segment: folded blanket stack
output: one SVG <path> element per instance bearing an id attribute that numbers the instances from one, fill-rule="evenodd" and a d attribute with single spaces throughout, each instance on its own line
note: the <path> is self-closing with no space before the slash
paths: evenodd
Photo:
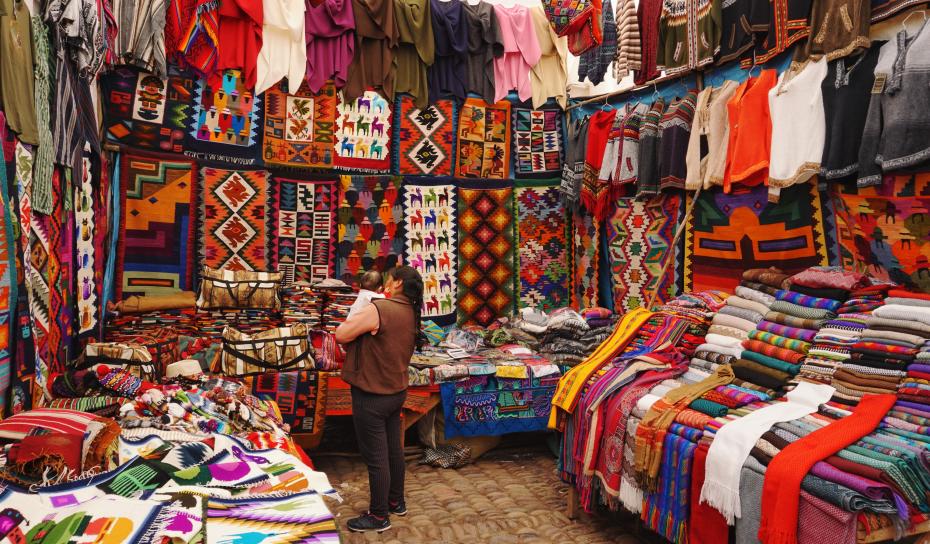
<path id="1" fill-rule="evenodd" d="M 550 313 L 543 322 L 528 322 L 525 315 L 520 327 L 525 331 L 535 336 L 538 340 L 536 347 L 540 353 L 555 364 L 567 366 L 575 366 L 593 352 L 613 331 L 617 318 L 608 310 L 597 308 L 585 310 L 580 314 L 567 308 L 563 308 Z"/>

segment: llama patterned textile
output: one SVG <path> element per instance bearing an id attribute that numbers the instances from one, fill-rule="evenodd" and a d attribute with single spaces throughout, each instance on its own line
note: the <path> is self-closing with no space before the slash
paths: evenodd
<path id="1" fill-rule="evenodd" d="M 335 135 L 335 166 L 350 169 L 386 171 L 390 168 L 390 146 L 392 115 L 391 105 L 378 92 L 366 91 L 363 95 L 350 102 L 341 101 L 337 107 L 337 113 Z"/>
<path id="2" fill-rule="evenodd" d="M 457 262 L 456 227 L 456 188 L 449 178 L 434 178 L 432 184 L 408 181 L 405 190 L 405 212 L 407 224 L 406 262 L 421 273 L 424 283 L 424 300 L 423 317 L 444 326 L 455 321 L 457 284 L 456 279 Z"/>

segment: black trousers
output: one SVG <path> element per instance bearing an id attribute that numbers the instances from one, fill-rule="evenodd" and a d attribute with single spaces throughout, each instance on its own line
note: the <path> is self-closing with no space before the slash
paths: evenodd
<path id="1" fill-rule="evenodd" d="M 390 395 L 371 394 L 354 387 L 351 389 L 354 426 L 361 455 L 368 468 L 370 492 L 370 513 L 381 517 L 388 516 L 389 503 L 398 503 L 404 500 L 405 463 L 402 442 L 401 410 L 406 398 L 406 391 Z"/>

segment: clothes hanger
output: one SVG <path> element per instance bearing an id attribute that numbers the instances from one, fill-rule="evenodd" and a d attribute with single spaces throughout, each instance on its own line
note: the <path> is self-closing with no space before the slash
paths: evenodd
<path id="1" fill-rule="evenodd" d="M 652 102 L 654 103 L 660 99 L 661 97 L 657 87 L 657 83 L 654 79 L 652 83 L 654 89 L 653 98 Z"/>
<path id="2" fill-rule="evenodd" d="M 920 9 L 922 10 L 916 10 L 909 13 L 902 21 L 901 26 L 903 31 L 907 33 L 907 24 L 911 17 L 917 14 L 921 14 L 925 24 L 928 18 L 926 10 Z"/>

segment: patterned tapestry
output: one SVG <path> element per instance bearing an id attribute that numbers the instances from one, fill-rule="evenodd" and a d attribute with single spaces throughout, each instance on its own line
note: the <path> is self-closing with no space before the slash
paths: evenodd
<path id="1" fill-rule="evenodd" d="M 375 91 L 367 91 L 350 103 L 340 101 L 337 107 L 335 135 L 335 166 L 343 168 L 386 171 L 390 169 L 390 149 L 392 129 L 392 109 L 387 100 Z"/>
<path id="2" fill-rule="evenodd" d="M 98 196 L 94 191 L 94 187 L 100 187 L 99 180 L 93 179 L 92 162 L 90 156 L 84 156 L 83 161 L 83 170 L 80 182 L 74 184 L 74 223 L 77 260 L 75 273 L 77 289 L 76 303 L 77 317 L 77 333 L 82 335 L 93 332 L 97 326 L 99 311 L 98 282 L 96 276 L 98 268 L 98 259 L 102 258 L 102 254 L 97 253 L 98 230 L 96 224 L 96 208 L 95 203 Z"/>
<path id="3" fill-rule="evenodd" d="M 513 106 L 512 115 L 514 166 L 514 177 L 519 178 L 548 178 L 560 175 L 564 153 L 563 111 L 558 107 L 538 109 L 517 106 Z"/>
<path id="4" fill-rule="evenodd" d="M 326 380 L 320 378 L 320 372 L 312 371 L 272 372 L 242 378 L 250 393 L 261 399 L 275 401 L 280 409 L 283 422 L 290 426 L 290 434 L 314 434 L 322 436 L 325 414 L 326 394 Z"/>
<path id="5" fill-rule="evenodd" d="M 398 147 L 394 156 L 394 171 L 400 174 L 411 175 L 438 175 L 447 176 L 453 174 L 456 105 L 452 100 L 438 100 L 424 109 L 417 109 L 410 95 L 401 95 L 397 100 L 396 109 L 399 113 L 399 119 L 395 124 L 395 137 Z"/>
<path id="6" fill-rule="evenodd" d="M 475 98 L 469 98 L 465 101 L 459 117 L 458 134 L 458 147 L 456 167 L 456 176 L 461 177 L 496 179 L 508 179 L 510 164 L 510 141 L 511 135 L 510 102 L 503 100 L 492 105 Z"/>
<path id="7" fill-rule="evenodd" d="M 520 294 L 518 306 L 536 308 L 547 312 L 569 305 L 569 267 L 570 259 L 568 239 L 568 217 L 560 199 L 559 180 L 554 180 L 548 184 L 528 185 L 529 182 L 519 183 L 515 191 L 517 206 L 518 245 Z"/>
<path id="8" fill-rule="evenodd" d="M 122 157 L 120 233 L 116 272 L 117 299 L 133 295 L 160 294 L 193 289 L 195 230 L 192 226 L 192 210 L 196 203 L 196 174 L 194 162 L 153 158 L 124 153 Z"/>
<path id="9" fill-rule="evenodd" d="M 402 263 L 406 237 L 402 178 L 386 176 L 340 176 L 340 202 L 337 211 L 337 243 L 335 251 L 335 277 L 349 284 L 355 283 L 361 272 L 373 269 L 384 271 Z"/>
<path id="10" fill-rule="evenodd" d="M 599 225 L 590 214 L 573 214 L 572 222 L 573 250 L 573 258 L 572 307 L 578 309 L 590 308 L 598 305 L 598 283 L 600 238 L 599 237 Z"/>
<path id="11" fill-rule="evenodd" d="M 486 376 L 472 376 L 460 381 L 440 384 L 445 424 L 445 435 L 447 439 L 459 436 L 492 436 L 518 432 L 528 432 L 546 430 L 553 394 L 561 376 L 521 379 Z"/>
<path id="12" fill-rule="evenodd" d="M 227 170 L 209 167 L 201 168 L 200 211 L 200 221 L 199 232 L 202 238 L 199 246 L 200 264 L 216 269 L 259 271 L 267 270 L 265 254 L 266 226 L 266 198 L 269 175 L 265 170 Z"/>
<path id="13" fill-rule="evenodd" d="M 336 523 L 321 495 L 314 493 L 300 493 L 277 497 L 257 497 L 233 499 L 208 499 L 206 513 L 206 524 L 209 528 L 209 542 L 239 544 L 268 542 L 295 543 L 334 543 L 340 540 Z M 266 540 L 269 535 L 274 538 Z"/>
<path id="14" fill-rule="evenodd" d="M 334 247 L 333 217 L 335 209 L 336 181 L 307 181 L 273 177 L 268 184 L 268 208 L 266 229 L 267 237 L 267 264 L 269 269 L 284 272 L 284 286 L 298 281 L 312 283 L 329 277 L 332 271 Z"/>
<path id="15" fill-rule="evenodd" d="M 60 170 L 55 170 L 53 177 L 53 214 L 45 218 L 48 235 L 49 252 L 47 262 L 49 282 L 49 304 L 50 318 L 48 338 L 48 364 L 49 372 L 62 372 L 69 361 L 74 360 L 73 345 L 73 313 L 75 306 L 72 274 L 74 269 L 74 213 L 65 206 L 65 186 L 69 184 Z"/>
<path id="16" fill-rule="evenodd" d="M 186 155 L 199 159 L 240 166 L 250 166 L 259 162 L 261 154 L 260 140 L 263 110 L 260 97 L 255 96 L 254 89 L 248 88 L 241 70 L 229 69 L 224 72 L 221 81 L 217 87 L 210 86 L 205 77 L 197 83 L 188 133 Z"/>
<path id="17" fill-rule="evenodd" d="M 441 326 L 450 325 L 455 321 L 457 284 L 456 203 L 456 189 L 450 178 L 439 178 L 431 184 L 421 181 L 416 182 L 408 178 L 405 186 L 404 201 L 404 214 L 407 219 L 406 244 L 406 263 L 419 271 L 424 281 L 424 305 L 422 313 L 423 318 L 432 320 Z"/>
<path id="18" fill-rule="evenodd" d="M 607 223 L 608 257 L 611 269 L 614 308 L 619 315 L 640 307 L 645 307 L 657 289 L 656 303 L 661 304 L 676 295 L 675 269 L 674 262 L 669 264 L 665 274 L 661 272 L 669 253 L 681 212 L 682 198 L 680 194 L 667 193 L 648 200 L 621 198 L 616 201 L 616 210 Z M 677 259 L 677 250 L 670 258 Z"/>
<path id="19" fill-rule="evenodd" d="M 459 257 L 458 286 L 458 325 L 488 326 L 499 317 L 513 315 L 515 308 L 515 233 L 514 194 L 512 186 L 494 189 L 482 189 L 460 188 L 458 195 Z"/>
<path id="20" fill-rule="evenodd" d="M 167 81 L 150 73 L 126 66 L 118 66 L 100 75 L 101 93 L 100 102 L 103 108 L 106 138 L 113 142 L 137 148 L 163 152 L 183 153 L 186 127 L 190 117 L 196 78 L 171 70 Z"/>
<path id="21" fill-rule="evenodd" d="M 820 196 L 815 183 L 806 183 L 783 189 L 779 204 L 767 202 L 767 187 L 741 188 L 728 195 L 718 188 L 702 192 L 688 220 L 685 238 L 684 290 L 688 292 L 709 289 L 733 290 L 739 282 L 743 271 L 750 268 L 780 267 L 790 274 L 815 265 L 826 265 L 827 261 Z"/>
<path id="22" fill-rule="evenodd" d="M 335 87 L 327 84 L 316 95 L 303 86 L 294 94 L 286 94 L 283 82 L 268 89 L 264 94 L 265 105 L 264 134 L 262 145 L 262 156 L 265 163 L 301 167 L 332 168 L 334 163 L 334 139 L 337 99 Z"/>
<path id="23" fill-rule="evenodd" d="M 10 198 L 6 156 L 6 150 L 0 147 L 0 413 L 6 414 L 12 378 L 16 373 L 12 358 L 13 338 L 17 331 L 12 319 L 12 310 L 16 304 L 17 260 L 15 253 L 16 243 L 13 225 L 16 221 L 13 202 Z"/>
<path id="24" fill-rule="evenodd" d="M 859 270 L 880 279 L 888 280 L 926 292 L 930 291 L 930 200 L 930 172 L 885 177 L 883 185 L 860 189 L 836 186 L 832 195 L 836 210 L 836 235 L 841 247 L 841 263 L 845 268 Z"/>

